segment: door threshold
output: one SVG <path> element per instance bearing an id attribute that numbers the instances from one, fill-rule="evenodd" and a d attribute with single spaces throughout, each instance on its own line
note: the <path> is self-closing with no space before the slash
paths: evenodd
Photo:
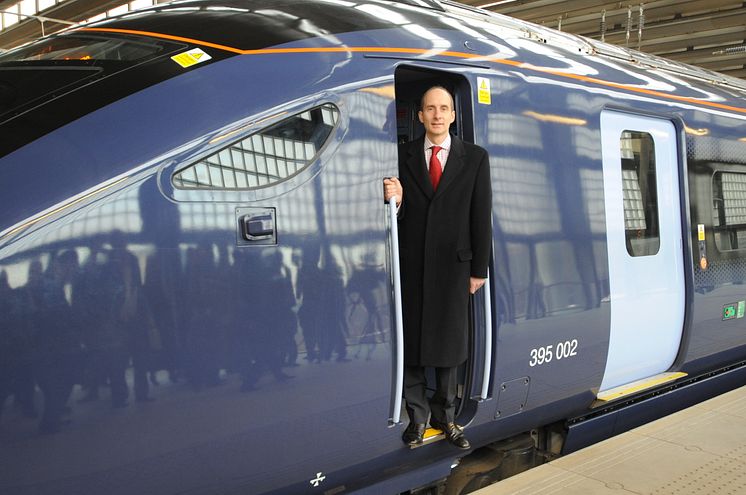
<path id="1" fill-rule="evenodd" d="M 681 372 L 665 372 L 610 389 L 597 393 L 597 400 L 593 403 L 591 407 L 597 407 L 605 405 L 609 403 L 629 396 L 679 379 L 687 376 L 687 373 Z"/>
<path id="2" fill-rule="evenodd" d="M 428 427 L 423 435 L 423 441 L 421 444 L 410 446 L 411 449 L 419 448 L 425 445 L 431 444 L 441 440 L 445 440 L 445 436 L 441 430 L 430 427 Z"/>

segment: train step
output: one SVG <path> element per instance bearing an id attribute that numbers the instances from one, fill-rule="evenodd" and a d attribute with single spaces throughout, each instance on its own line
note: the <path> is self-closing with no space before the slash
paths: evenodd
<path id="1" fill-rule="evenodd" d="M 592 407 L 596 407 L 606 405 L 610 402 L 618 400 L 632 395 L 679 379 L 687 376 L 687 373 L 681 372 L 665 372 L 626 384 L 607 390 L 598 393 L 597 398 Z"/>

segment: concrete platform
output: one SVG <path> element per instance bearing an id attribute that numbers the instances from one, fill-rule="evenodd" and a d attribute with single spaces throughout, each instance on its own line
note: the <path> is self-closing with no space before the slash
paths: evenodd
<path id="1" fill-rule="evenodd" d="M 641 494 L 662 495 L 708 495 L 712 494 L 733 495 L 746 495 L 746 390 L 745 386 L 559 459 L 502 481 L 473 493 L 481 495 L 612 495 Z"/>

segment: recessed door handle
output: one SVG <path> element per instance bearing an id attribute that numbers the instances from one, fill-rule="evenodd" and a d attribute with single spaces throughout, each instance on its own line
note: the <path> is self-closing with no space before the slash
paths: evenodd
<path id="1" fill-rule="evenodd" d="M 244 239 L 250 241 L 258 241 L 270 239 L 274 236 L 275 228 L 273 216 L 267 212 L 251 215 L 246 215 L 241 218 L 242 232 Z"/>

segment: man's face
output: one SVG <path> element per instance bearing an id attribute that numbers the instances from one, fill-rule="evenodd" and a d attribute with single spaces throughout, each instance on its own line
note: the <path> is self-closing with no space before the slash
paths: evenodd
<path id="1" fill-rule="evenodd" d="M 424 125 L 428 139 L 435 144 L 440 144 L 448 135 L 450 124 L 454 122 L 455 118 L 455 112 L 452 106 L 452 101 L 448 92 L 439 88 L 435 88 L 430 90 L 423 96 L 422 109 L 418 114 L 420 122 Z"/>

